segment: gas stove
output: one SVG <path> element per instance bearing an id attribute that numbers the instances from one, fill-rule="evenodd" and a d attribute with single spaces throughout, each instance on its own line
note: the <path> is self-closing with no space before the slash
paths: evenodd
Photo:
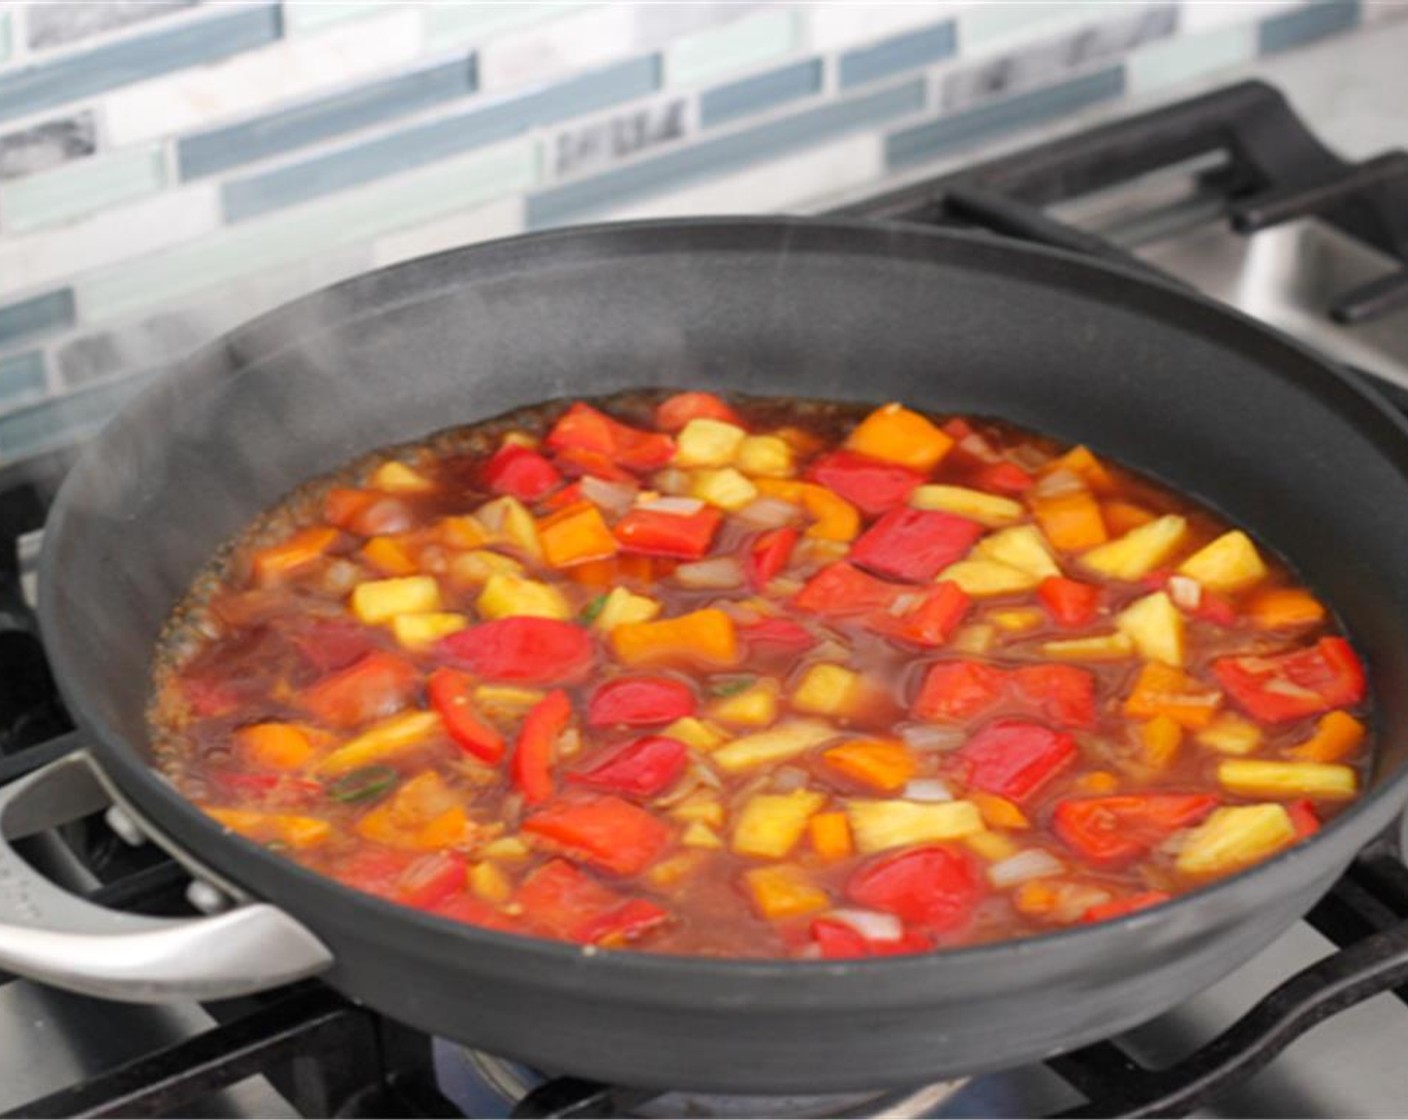
<path id="1" fill-rule="evenodd" d="M 886 1116 L 1396 1116 L 1408 1096 L 1408 874 L 1398 830 L 1377 840 L 1306 919 L 1236 973 L 1142 1028 L 1044 1063 L 975 1078 L 848 1097 L 728 1098 L 653 1093 L 542 1073 L 420 1034 L 309 981 L 240 1001 L 136 1007 L 71 995 L 0 974 L 0 1114 L 18 1116 Z M 834 213 L 851 218 L 955 226 L 1050 244 L 1154 272 L 1223 300 L 1317 348 L 1408 411 L 1408 154 L 1396 152 L 1358 164 L 1344 164 L 1314 139 L 1270 87 L 1248 83 L 850 203 Z M 50 679 L 27 602 L 45 507 L 73 454 L 66 450 L 0 473 L 0 785 L 30 772 L 78 745 Z M 219 901 L 111 810 L 27 842 L 26 856 L 52 877 L 104 904 L 158 914 L 193 913 Z"/>

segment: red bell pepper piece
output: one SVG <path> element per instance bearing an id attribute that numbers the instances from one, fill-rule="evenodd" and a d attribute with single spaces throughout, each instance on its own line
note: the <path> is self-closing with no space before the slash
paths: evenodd
<path id="1" fill-rule="evenodd" d="M 945 457 L 944 463 L 945 469 L 968 473 L 978 471 L 985 466 L 998 464 L 1001 460 L 998 454 L 985 437 L 980 434 L 968 423 L 960 418 L 954 418 L 942 425 L 942 430 L 954 440 L 954 446 Z"/>
<path id="2" fill-rule="evenodd" d="M 866 613 L 875 610 L 887 610 L 899 594 L 908 593 L 909 589 L 874 577 L 844 561 L 838 561 L 817 572 L 792 599 L 792 605 L 801 610 L 826 615 L 840 616 Z"/>
<path id="3" fill-rule="evenodd" d="M 1192 617 L 1224 627 L 1230 627 L 1236 624 L 1239 618 L 1236 608 L 1229 600 L 1205 587 L 1201 587 L 1198 606 L 1188 612 Z M 1166 590 L 1170 579 L 1175 573 L 1169 569 L 1157 569 L 1139 581 L 1151 590 Z"/>
<path id="4" fill-rule="evenodd" d="M 333 865 L 333 875 L 338 881 L 370 894 L 388 898 L 395 898 L 399 881 L 407 869 L 417 858 L 414 853 L 378 847 L 358 847 Z"/>
<path id="5" fill-rule="evenodd" d="M 734 410 L 719 397 L 711 393 L 694 391 L 675 394 L 660 403 L 656 410 L 655 418 L 658 428 L 668 432 L 678 432 L 694 419 L 711 419 L 743 427 L 743 423 Z"/>
<path id="6" fill-rule="evenodd" d="M 1315 811 L 1313 802 L 1307 798 L 1302 798 L 1285 805 L 1286 810 L 1291 819 L 1298 840 L 1306 838 L 1317 833 L 1321 824 Z"/>
<path id="7" fill-rule="evenodd" d="M 472 696 L 475 680 L 470 675 L 449 667 L 439 667 L 431 674 L 427 683 L 427 692 L 430 703 L 439 714 L 450 737 L 465 752 L 491 765 L 501 760 L 505 751 L 504 738 L 497 728 L 481 718 L 475 709 Z"/>
<path id="8" fill-rule="evenodd" d="M 571 706 L 567 696 L 562 690 L 554 690 L 537 703 L 526 716 L 519 733 L 510 767 L 512 780 L 528 804 L 538 804 L 552 796 L 554 786 L 551 769 L 555 758 L 555 746 L 558 738 L 567 727 L 571 716 Z"/>
<path id="9" fill-rule="evenodd" d="M 942 579 L 927 593 L 920 604 L 899 617 L 892 616 L 888 611 L 877 613 L 872 624 L 874 628 L 890 637 L 927 647 L 941 646 L 945 643 L 969 609 L 972 600 L 956 583 Z"/>
<path id="10" fill-rule="evenodd" d="M 1091 671 L 1073 666 L 1051 664 L 1027 666 L 1010 671 L 1008 677 L 1012 693 L 1024 708 L 1036 711 L 1053 723 L 1068 727 L 1091 727 L 1095 720 L 1095 681 Z"/>
<path id="11" fill-rule="evenodd" d="M 1005 674 L 1000 670 L 974 661 L 948 661 L 936 663 L 929 668 L 913 707 L 915 716 L 927 720 L 965 721 L 983 712 L 999 700 L 1006 685 Z"/>
<path id="12" fill-rule="evenodd" d="M 659 510 L 636 508 L 629 511 L 615 526 L 613 532 L 624 551 L 686 559 L 697 559 L 707 554 L 722 520 L 722 514 L 713 507 L 705 506 L 692 514 L 677 514 Z"/>
<path id="13" fill-rule="evenodd" d="M 1222 657 L 1213 662 L 1213 671 L 1224 688 L 1243 709 L 1262 723 L 1283 722 L 1358 703 L 1365 694 L 1365 678 L 1363 668 L 1349 643 L 1344 638 L 1326 637 L 1309 647 L 1276 656 Z"/>
<path id="14" fill-rule="evenodd" d="M 975 488 L 1009 494 L 1021 494 L 1035 484 L 1035 479 L 1030 473 L 1013 463 L 1004 461 L 982 467 L 974 475 L 972 480 Z"/>
<path id="15" fill-rule="evenodd" d="M 545 439 L 546 446 L 556 451 L 583 450 L 602 455 L 618 465 L 633 470 L 652 470 L 668 463 L 674 454 L 674 441 L 669 435 L 645 431 L 623 424 L 589 405 L 579 402 L 573 404 L 559 419 Z"/>
<path id="16" fill-rule="evenodd" d="M 568 781 L 595 789 L 645 798 L 655 796 L 674 784 L 684 771 L 688 758 L 688 747 L 678 740 L 663 736 L 647 736 L 618 748 L 586 769 L 568 774 Z"/>
<path id="17" fill-rule="evenodd" d="M 1125 916 L 1129 914 L 1161 904 L 1172 898 L 1168 893 L 1160 891 L 1149 891 L 1119 899 L 1116 899 L 1087 908 L 1080 921 L 1088 923 L 1103 921 Z"/>
<path id="18" fill-rule="evenodd" d="M 523 925 L 519 921 L 481 899 L 467 892 L 462 892 L 450 897 L 430 910 L 438 916 L 483 928 L 499 931 L 519 933 L 523 932 Z"/>
<path id="19" fill-rule="evenodd" d="M 1037 597 L 1056 623 L 1066 627 L 1081 627 L 1094 617 L 1100 597 L 1100 587 L 1061 577 L 1048 577 L 1038 586 Z"/>
<path id="20" fill-rule="evenodd" d="M 298 623 L 298 629 L 289 634 L 289 639 L 301 655 L 311 666 L 324 673 L 345 667 L 372 650 L 375 644 L 369 631 L 359 624 L 344 619 L 311 617 Z"/>
<path id="21" fill-rule="evenodd" d="M 819 947 L 821 959 L 849 959 L 925 952 L 933 947 L 931 939 L 919 931 L 905 930 L 899 939 L 884 941 L 869 940 L 847 923 L 833 918 L 820 917 L 812 920 L 809 930 L 810 939 Z"/>
<path id="22" fill-rule="evenodd" d="M 513 616 L 472 626 L 442 639 L 437 647 L 440 652 L 479 678 L 530 685 L 574 682 L 586 676 L 595 661 L 595 645 L 589 632 L 581 626 L 560 620 L 526 616 Z"/>
<path id="23" fill-rule="evenodd" d="M 786 619 L 774 618 L 766 618 L 760 621 L 739 628 L 740 635 L 752 646 L 771 646 L 788 650 L 804 650 L 810 648 L 817 643 L 817 637 L 801 625 Z"/>
<path id="24" fill-rule="evenodd" d="M 562 859 L 553 859 L 533 871 L 515 894 L 514 902 L 521 908 L 525 923 L 538 932 L 584 944 L 618 943 L 637 939 L 670 919 L 668 912 L 644 899 L 628 899 Z"/>
<path id="25" fill-rule="evenodd" d="M 484 478 L 490 490 L 496 493 L 509 495 L 525 502 L 534 502 L 562 484 L 562 475 L 548 459 L 536 450 L 513 444 L 505 444 L 490 458 L 484 469 Z"/>
<path id="26" fill-rule="evenodd" d="M 1195 824 L 1210 813 L 1218 804 L 1217 798 L 1209 794 L 1132 794 L 1061 801 L 1056 807 L 1053 817 L 1054 832 L 1074 851 L 1088 861 L 1107 867 L 1117 867 L 1139 858 L 1178 829 Z"/>
<path id="27" fill-rule="evenodd" d="M 859 905 L 893 912 L 906 922 L 934 931 L 950 930 L 963 924 L 984 892 L 983 879 L 972 857 L 963 849 L 947 844 L 931 844 L 880 857 L 863 865 L 851 874 L 845 885 L 846 896 Z"/>
<path id="28" fill-rule="evenodd" d="M 321 721 L 332 726 L 346 728 L 393 714 L 406 706 L 420 687 L 420 671 L 406 659 L 382 650 L 373 650 L 349 665 L 324 677 L 304 690 L 298 699 L 299 705 Z"/>
<path id="29" fill-rule="evenodd" d="M 616 796 L 604 794 L 583 794 L 564 797 L 543 807 L 525 820 L 523 829 L 558 846 L 569 855 L 609 872 L 624 876 L 636 875 L 656 860 L 670 843 L 670 827 L 652 813 Z"/>
<path id="30" fill-rule="evenodd" d="M 428 909 L 448 900 L 451 895 L 465 890 L 467 869 L 465 857 L 458 851 L 441 850 L 420 858 L 403 873 L 397 885 L 395 897 L 402 904 L 422 909 Z"/>
<path id="31" fill-rule="evenodd" d="M 744 571 L 750 585 L 755 590 L 760 591 L 785 567 L 800 536 L 799 529 L 788 526 L 761 533 L 754 541 L 745 555 L 743 562 Z"/>
<path id="32" fill-rule="evenodd" d="M 556 452 L 555 463 L 564 475 L 575 478 L 593 476 L 606 481 L 623 482 L 638 482 L 634 474 L 619 465 L 608 455 L 600 452 L 578 447 L 562 449 Z"/>
<path id="33" fill-rule="evenodd" d="M 968 785 L 1017 802 L 1024 802 L 1078 756 L 1078 748 L 1072 736 L 1037 724 L 1016 720 L 999 720 L 988 725 L 971 737 L 954 755 Z"/>
<path id="34" fill-rule="evenodd" d="M 656 676 L 623 676 L 609 681 L 597 688 L 588 704 L 587 722 L 591 727 L 630 726 L 646 726 L 663 724 L 694 714 L 697 704 L 693 690 L 683 682 L 672 678 Z"/>
<path id="35" fill-rule="evenodd" d="M 929 582 L 943 569 L 967 554 L 983 532 L 982 526 L 975 522 L 940 511 L 903 508 L 895 508 L 882 516 L 854 542 L 850 555 L 851 562 L 883 576 L 915 582 Z"/>
<path id="36" fill-rule="evenodd" d="M 806 473 L 806 478 L 828 488 L 869 516 L 876 516 L 905 503 L 914 489 L 924 481 L 924 475 L 905 466 L 887 462 L 845 449 L 826 454 L 813 461 Z"/>
<path id="37" fill-rule="evenodd" d="M 540 504 L 542 509 L 549 512 L 555 512 L 578 504 L 585 500 L 583 495 L 580 480 L 566 486 L 542 500 Z"/>

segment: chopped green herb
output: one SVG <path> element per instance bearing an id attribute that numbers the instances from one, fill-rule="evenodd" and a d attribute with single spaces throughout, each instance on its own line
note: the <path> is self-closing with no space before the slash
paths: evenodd
<path id="1" fill-rule="evenodd" d="M 595 597 L 582 608 L 579 614 L 580 619 L 587 624 L 593 623 L 600 615 L 605 606 L 608 596 L 604 593 Z"/>
<path id="2" fill-rule="evenodd" d="M 400 776 L 396 769 L 383 765 L 374 765 L 352 771 L 330 785 L 327 790 L 328 796 L 336 801 L 352 804 L 364 803 L 381 797 L 397 784 Z"/>
<path id="3" fill-rule="evenodd" d="M 707 690 L 710 696 L 721 698 L 732 696 L 745 691 L 755 683 L 756 678 L 751 676 L 729 678 L 711 682 Z"/>

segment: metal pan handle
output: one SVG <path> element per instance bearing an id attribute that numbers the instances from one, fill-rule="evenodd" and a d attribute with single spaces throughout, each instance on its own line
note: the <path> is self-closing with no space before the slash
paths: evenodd
<path id="1" fill-rule="evenodd" d="M 0 789 L 0 967 L 50 985 L 100 997 L 138 1003 L 157 1003 L 180 997 L 219 999 L 268 989 L 324 971 L 334 959 L 326 947 L 289 915 L 267 903 L 246 903 L 214 916 L 172 919 L 124 913 L 93 904 L 50 882 L 18 854 L 11 842 L 103 809 L 113 801 L 98 779 L 93 759 L 80 750 Z"/>

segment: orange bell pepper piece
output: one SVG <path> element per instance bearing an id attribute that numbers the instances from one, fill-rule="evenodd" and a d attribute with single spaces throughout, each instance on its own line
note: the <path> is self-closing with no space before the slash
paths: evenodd
<path id="1" fill-rule="evenodd" d="M 1181 670 L 1160 662 L 1151 661 L 1144 665 L 1124 706 L 1125 714 L 1137 719 L 1150 719 L 1164 714 L 1184 728 L 1200 729 L 1212 722 L 1222 695 L 1215 689 L 1191 678 Z"/>
<path id="2" fill-rule="evenodd" d="M 855 739 L 824 751 L 822 757 L 827 766 L 856 781 L 880 791 L 892 791 L 902 788 L 917 772 L 917 762 L 902 743 L 889 740 Z"/>
<path id="3" fill-rule="evenodd" d="M 812 815 L 807 824 L 810 843 L 816 854 L 824 860 L 833 861 L 845 858 L 852 854 L 854 850 L 849 822 L 845 812 L 833 811 Z"/>
<path id="4" fill-rule="evenodd" d="M 394 536 L 378 536 L 372 538 L 361 550 L 361 556 L 383 573 L 393 576 L 402 576 L 416 574 L 419 570 L 419 565 L 407 546 L 404 539 Z"/>
<path id="5" fill-rule="evenodd" d="M 538 523 L 539 538 L 547 563 L 556 568 L 563 568 L 594 561 L 599 561 L 615 555 L 619 545 L 597 507 L 589 502 L 584 501 L 555 512 Z"/>
<path id="6" fill-rule="evenodd" d="M 319 818 L 308 816 L 206 806 L 203 811 L 228 828 L 253 840 L 264 842 L 276 840 L 296 849 L 308 848 L 325 842 L 332 834 L 332 824 Z"/>
<path id="7" fill-rule="evenodd" d="M 1158 770 L 1167 769 L 1174 759 L 1183 738 L 1183 725 L 1170 714 L 1160 714 L 1139 725 L 1137 732 L 1145 763 Z"/>
<path id="8" fill-rule="evenodd" d="M 1079 490 L 1054 497 L 1033 497 L 1030 504 L 1037 522 L 1053 546 L 1063 551 L 1080 552 L 1103 543 L 1109 538 L 1098 502 L 1088 491 Z"/>
<path id="9" fill-rule="evenodd" d="M 814 520 L 804 535 L 817 539 L 847 542 L 853 539 L 860 531 L 860 515 L 856 507 L 825 487 L 811 483 L 780 479 L 758 478 L 751 481 L 761 493 L 801 505 Z"/>
<path id="10" fill-rule="evenodd" d="M 1122 536 L 1134 529 L 1155 520 L 1155 515 L 1143 507 L 1129 502 L 1113 500 L 1101 503 L 1101 511 L 1104 523 L 1108 532 L 1116 537 Z"/>
<path id="11" fill-rule="evenodd" d="M 976 804 L 987 825 L 992 828 L 1017 829 L 1026 829 L 1030 827 L 1030 820 L 1015 803 L 998 795 L 972 789 L 966 795 L 967 799 Z"/>
<path id="12" fill-rule="evenodd" d="M 891 403 L 874 410 L 852 432 L 844 444 L 847 448 L 880 459 L 901 464 L 922 472 L 929 472 L 942 460 L 954 444 L 954 439 L 923 416 L 896 403 Z"/>
<path id="13" fill-rule="evenodd" d="M 1066 470 L 1076 475 L 1093 491 L 1100 494 L 1109 493 L 1114 489 L 1114 481 L 1108 470 L 1100 460 L 1084 445 L 1078 445 L 1046 466 L 1044 473 L 1050 473 L 1060 470 Z"/>
<path id="14" fill-rule="evenodd" d="M 442 517 L 434 526 L 432 532 L 439 542 L 447 547 L 464 550 L 477 549 L 488 541 L 488 535 L 481 524 L 473 516 L 463 515 Z"/>
<path id="15" fill-rule="evenodd" d="M 466 841 L 471 826 L 465 811 L 457 803 L 459 798 L 436 772 L 426 771 L 406 782 L 387 800 L 365 814 L 357 821 L 356 830 L 364 838 L 403 850 L 424 851 L 452 846 Z"/>
<path id="16" fill-rule="evenodd" d="M 622 624 L 611 631 L 610 639 L 616 656 L 623 662 L 630 665 L 675 662 L 690 662 L 708 665 L 728 665 L 737 661 L 738 645 L 735 624 L 730 616 L 714 607 L 670 618 L 649 622 Z"/>
<path id="17" fill-rule="evenodd" d="M 1308 592 L 1298 588 L 1276 588 L 1262 591 L 1251 598 L 1246 607 L 1246 613 L 1260 628 L 1275 629 L 1314 624 L 1323 620 L 1326 612 L 1322 604 Z"/>
<path id="18" fill-rule="evenodd" d="M 325 554 L 338 538 L 338 530 L 330 526 L 315 526 L 298 531 L 284 541 L 255 552 L 252 558 L 253 572 L 258 582 L 265 582 L 290 574 L 305 566 Z"/>
<path id="19" fill-rule="evenodd" d="M 295 770 L 306 764 L 316 752 L 312 738 L 305 730 L 293 724 L 269 722 L 245 727 L 235 733 L 236 744 L 241 756 L 254 766 L 277 770 Z"/>
<path id="20" fill-rule="evenodd" d="M 1287 752 L 1287 757 L 1301 762 L 1333 763 L 1344 759 L 1360 745 L 1367 733 L 1367 729 L 1361 721 L 1342 711 L 1331 711 L 1318 721 L 1314 732 L 1310 738 Z"/>

